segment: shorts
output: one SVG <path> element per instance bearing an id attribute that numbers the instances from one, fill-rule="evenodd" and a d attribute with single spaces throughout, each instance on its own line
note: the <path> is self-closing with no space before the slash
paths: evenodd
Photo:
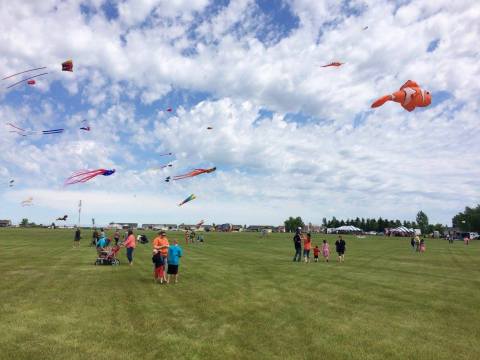
<path id="1" fill-rule="evenodd" d="M 337 251 L 338 255 L 339 256 L 343 256 L 345 252 L 344 250 L 340 251 Z"/>
<path id="2" fill-rule="evenodd" d="M 178 274 L 178 269 L 179 265 L 175 265 L 169 264 L 168 267 L 167 274 L 171 275 L 175 275 Z"/>
<path id="3" fill-rule="evenodd" d="M 309 257 L 310 255 L 310 250 L 308 250 L 304 249 L 303 254 L 305 257 Z"/>
<path id="4" fill-rule="evenodd" d="M 319 255 L 314 255 L 314 258 L 317 259 L 319 258 Z"/>
<path id="5" fill-rule="evenodd" d="M 155 268 L 154 276 L 156 279 L 159 278 L 163 278 L 164 276 L 164 266 L 162 265 L 160 266 Z"/>

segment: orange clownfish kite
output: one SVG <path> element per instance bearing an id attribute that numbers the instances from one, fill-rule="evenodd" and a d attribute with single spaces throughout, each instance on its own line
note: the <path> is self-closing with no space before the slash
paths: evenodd
<path id="1" fill-rule="evenodd" d="M 409 79 L 399 90 L 390 95 L 386 95 L 376 100 L 370 107 L 375 108 L 381 106 L 388 101 L 394 101 L 400 103 L 403 108 L 409 112 L 413 111 L 417 107 L 425 107 L 431 104 L 432 97 L 429 91 L 421 89 L 417 83 Z"/>

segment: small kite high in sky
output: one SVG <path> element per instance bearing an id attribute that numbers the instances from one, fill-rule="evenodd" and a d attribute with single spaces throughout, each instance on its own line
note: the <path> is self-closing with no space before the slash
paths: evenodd
<path id="1" fill-rule="evenodd" d="M 170 107 L 166 109 L 167 112 L 171 112 L 174 110 Z"/>
<path id="2" fill-rule="evenodd" d="M 322 67 L 338 67 L 344 64 L 345 63 L 337 62 L 331 62 L 331 63 L 321 66 Z"/>
<path id="3" fill-rule="evenodd" d="M 169 153 L 165 153 L 158 155 L 161 156 L 171 156 L 172 154 L 170 151 Z"/>
<path id="4" fill-rule="evenodd" d="M 9 187 L 13 187 L 14 185 L 15 180 L 13 179 L 12 178 L 9 182 Z"/>
<path id="5" fill-rule="evenodd" d="M 115 173 L 115 169 L 107 170 L 109 169 L 98 169 L 94 170 L 81 170 L 76 172 L 66 179 L 64 185 L 70 185 L 78 183 L 84 183 L 97 176 L 101 175 L 105 176 L 109 176 Z"/>
<path id="6" fill-rule="evenodd" d="M 197 176 L 203 174 L 211 173 L 215 171 L 216 169 L 216 167 L 212 167 L 214 168 L 204 169 L 195 169 L 185 174 L 175 176 L 171 179 L 175 180 L 179 180 L 183 179 Z"/>
<path id="7" fill-rule="evenodd" d="M 62 63 L 62 71 L 74 72 L 73 71 L 73 61 L 71 59 Z"/>
<path id="8" fill-rule="evenodd" d="M 363 29 L 363 31 L 367 30 L 368 28 L 368 26 L 365 26 Z"/>
<path id="9" fill-rule="evenodd" d="M 27 83 L 29 85 L 35 85 L 36 83 L 36 81 L 34 80 L 28 80 Z"/>
<path id="10" fill-rule="evenodd" d="M 425 107 L 430 105 L 432 98 L 431 94 L 427 91 L 420 88 L 418 84 L 415 81 L 409 80 L 404 84 L 403 84 L 399 90 L 390 95 L 386 95 L 376 100 L 371 106 L 372 108 L 376 108 L 381 106 L 388 101 L 393 101 L 401 104 L 404 109 L 410 112 L 414 110 L 417 107 Z"/>
<path id="11" fill-rule="evenodd" d="M 28 206 L 33 206 L 33 197 L 30 197 L 26 199 L 21 202 L 21 206 L 23 207 Z"/>
<path id="12" fill-rule="evenodd" d="M 68 215 L 64 215 L 63 217 L 59 217 L 55 220 L 58 221 L 66 221 L 68 217 Z"/>
<path id="13" fill-rule="evenodd" d="M 192 201 L 192 200 L 196 199 L 196 196 L 193 194 L 192 194 L 184 200 L 179 204 L 177 205 L 180 206 L 181 206 L 188 202 Z"/>
<path id="14" fill-rule="evenodd" d="M 83 126 L 82 124 L 82 128 L 81 126 L 80 129 L 86 131 L 90 131 L 91 129 L 87 121 L 88 120 L 82 120 Z"/>
<path id="15" fill-rule="evenodd" d="M 210 126 L 209 127 L 208 125 L 207 130 L 211 130 L 214 128 Z"/>
<path id="16" fill-rule="evenodd" d="M 147 170 L 154 170 L 152 171 L 159 170 L 169 167 L 171 167 L 174 165 L 172 164 L 164 164 L 166 165 L 162 165 L 155 167 L 150 168 Z"/>

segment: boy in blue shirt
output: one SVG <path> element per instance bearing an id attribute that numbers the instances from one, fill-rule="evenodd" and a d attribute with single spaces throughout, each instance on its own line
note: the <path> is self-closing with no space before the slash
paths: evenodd
<path id="1" fill-rule="evenodd" d="M 179 282 L 178 281 L 178 270 L 180 258 L 182 255 L 182 250 L 180 246 L 178 244 L 177 240 L 174 240 L 173 245 L 169 245 L 171 246 L 168 248 L 168 256 L 167 260 L 168 266 L 167 275 L 168 273 L 167 279 L 167 283 L 171 282 L 170 281 L 170 275 L 174 275 L 175 283 Z"/>

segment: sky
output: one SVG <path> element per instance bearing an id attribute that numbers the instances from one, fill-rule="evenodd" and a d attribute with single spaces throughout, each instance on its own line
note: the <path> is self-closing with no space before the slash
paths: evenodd
<path id="1" fill-rule="evenodd" d="M 34 87 L 24 84 L 6 89 L 22 76 L 0 81 L 0 218 L 48 223 L 60 215 L 69 214 L 69 225 L 77 221 L 78 201 L 82 200 L 82 224 L 115 222 L 168 223 L 224 222 L 279 225 L 290 216 L 301 216 L 304 221 L 319 224 L 323 218 L 381 217 L 413 221 L 418 211 L 422 209 L 433 223 L 451 224 L 451 218 L 465 207 L 479 204 L 480 182 L 480 2 L 471 0 L 399 1 L 240 0 L 236 1 L 182 0 L 63 1 L 55 0 L 16 2 L 0 0 L 0 76 L 46 65 L 48 74 L 37 79 Z M 410 78 L 432 94 L 432 105 L 409 112 L 393 101 L 373 110 L 369 107 L 376 98 L 397 91 Z M 113 176 L 96 178 L 86 183 L 64 186 L 65 179 L 79 169 L 117 169 Z M 215 166 L 217 172 L 167 184 L 164 177 Z M 66 129 L 63 134 L 22 136 L 9 131 L 8 122 L 28 130 Z M 74 72 L 61 72 L 61 62 L 73 58 Z M 176 205 L 192 193 L 198 198 L 182 207 Z M 32 196 L 34 206 L 22 207 L 20 202 Z M 320 67 L 333 61 L 346 63 L 340 67 Z M 91 132 L 79 130 L 85 120 L 91 125 Z"/>

